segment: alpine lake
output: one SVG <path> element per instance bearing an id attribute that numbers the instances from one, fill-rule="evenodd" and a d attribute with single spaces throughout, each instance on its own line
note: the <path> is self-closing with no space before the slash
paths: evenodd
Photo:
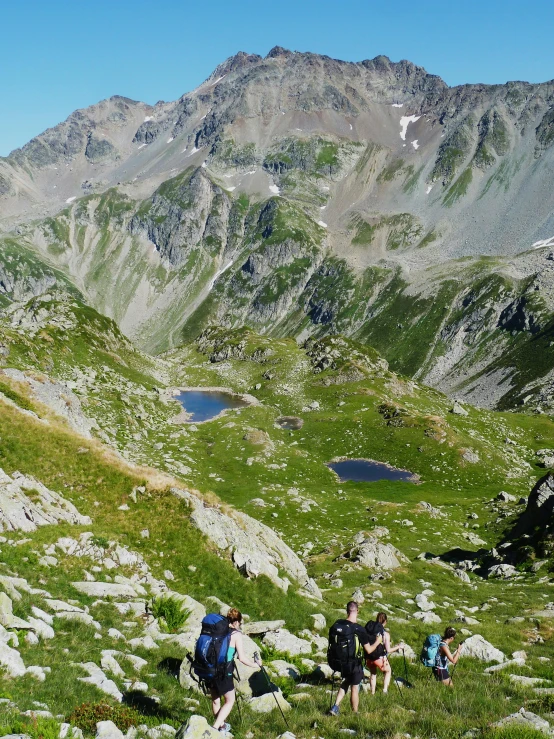
<path id="1" fill-rule="evenodd" d="M 349 481 L 358 482 L 375 482 L 383 480 L 396 481 L 415 483 L 419 481 L 417 476 L 409 471 L 395 468 L 387 464 L 371 460 L 361 459 L 347 459 L 329 463 L 326 465 L 339 476 L 340 482 L 345 482 Z"/>
<path id="2" fill-rule="evenodd" d="M 222 411 L 242 408 L 250 405 L 247 401 L 236 395 L 222 391 L 210 390 L 184 390 L 174 397 L 176 398 L 190 417 L 186 420 L 191 423 L 205 422 L 216 418 Z"/>

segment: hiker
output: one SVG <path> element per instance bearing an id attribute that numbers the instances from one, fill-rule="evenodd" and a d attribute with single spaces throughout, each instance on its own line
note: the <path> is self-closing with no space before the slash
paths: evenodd
<path id="1" fill-rule="evenodd" d="M 375 621 L 369 621 L 366 625 L 365 629 L 369 637 L 370 644 L 374 643 L 377 637 L 381 636 L 382 642 L 375 648 L 370 657 L 366 659 L 366 665 L 371 674 L 370 679 L 370 687 L 372 696 L 376 693 L 377 675 L 378 668 L 384 674 L 383 693 L 387 693 L 390 683 L 392 672 L 390 664 L 387 656 L 405 647 L 401 641 L 397 646 L 392 647 L 390 641 L 390 633 L 384 629 L 387 623 L 387 615 L 383 612 L 379 612 L 376 617 Z"/>
<path id="2" fill-rule="evenodd" d="M 236 655 L 241 663 L 248 667 L 257 669 L 263 664 L 260 658 L 257 663 L 247 657 L 244 651 L 242 636 L 240 629 L 242 621 L 242 612 L 232 607 L 226 617 L 229 624 L 230 637 L 225 666 L 222 676 L 206 681 L 206 686 L 210 691 L 212 702 L 212 708 L 215 719 L 213 728 L 223 733 L 230 732 L 231 726 L 226 721 L 234 705 L 236 697 L 233 679 L 233 675 L 235 667 L 234 659 Z M 223 706 L 220 702 L 223 697 Z"/>
<path id="3" fill-rule="evenodd" d="M 351 600 L 346 607 L 347 619 L 340 619 L 331 627 L 329 641 L 328 662 L 334 671 L 339 671 L 343 679 L 334 704 L 329 710 L 329 715 L 335 716 L 339 715 L 339 707 L 341 702 L 350 688 L 350 700 L 352 711 L 357 714 L 359 702 L 359 686 L 364 676 L 362 662 L 359 652 L 360 645 L 368 656 L 381 644 L 381 636 L 377 637 L 374 644 L 370 646 L 368 635 L 364 628 L 357 623 L 358 611 L 358 604 Z"/>
<path id="4" fill-rule="evenodd" d="M 432 669 L 436 680 L 449 687 L 453 688 L 453 682 L 449 672 L 449 663 L 456 665 L 459 659 L 461 651 L 463 645 L 463 641 L 459 644 L 453 655 L 450 650 L 450 645 L 456 636 L 456 630 L 452 627 L 447 627 L 442 638 L 435 660 L 435 664 Z"/>

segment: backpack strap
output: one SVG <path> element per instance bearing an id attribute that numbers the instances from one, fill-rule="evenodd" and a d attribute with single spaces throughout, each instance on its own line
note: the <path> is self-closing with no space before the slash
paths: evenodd
<path id="1" fill-rule="evenodd" d="M 355 655 L 357 660 L 361 663 L 362 661 L 362 653 L 363 651 L 361 643 L 357 632 L 355 630 L 354 636 L 356 649 L 355 647 Z"/>
<path id="2" fill-rule="evenodd" d="M 447 646 L 445 642 L 441 640 L 438 648 L 437 651 L 435 659 L 435 666 L 437 667 L 441 667 L 440 662 L 441 659 L 446 658 L 447 660 L 446 655 L 441 654 L 441 649 L 443 646 Z"/>

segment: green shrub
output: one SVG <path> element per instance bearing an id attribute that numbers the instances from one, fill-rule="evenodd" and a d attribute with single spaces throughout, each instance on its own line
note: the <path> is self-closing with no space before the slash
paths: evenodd
<path id="1" fill-rule="evenodd" d="M 141 722 L 141 715 L 133 708 L 122 705 L 111 705 L 104 703 L 92 703 L 88 702 L 76 707 L 72 713 L 67 719 L 69 723 L 78 727 L 88 734 L 96 734 L 96 722 L 111 720 L 122 732 L 126 732 L 131 726 L 135 726 Z"/>
<path id="2" fill-rule="evenodd" d="M 184 626 L 191 613 L 190 610 L 183 608 L 182 601 L 174 597 L 162 597 L 153 599 L 152 606 L 152 613 L 159 621 L 161 627 L 171 633 L 175 633 Z"/>
<path id="3" fill-rule="evenodd" d="M 93 545 L 101 548 L 105 549 L 109 548 L 109 541 L 106 537 L 100 536 L 93 536 L 91 541 Z"/>
<path id="4" fill-rule="evenodd" d="M 4 736 L 10 734 L 21 734 L 30 736 L 33 739 L 58 739 L 60 728 L 59 723 L 55 719 L 32 716 L 28 718 L 18 718 L 8 725 L 0 727 L 0 736 Z"/>

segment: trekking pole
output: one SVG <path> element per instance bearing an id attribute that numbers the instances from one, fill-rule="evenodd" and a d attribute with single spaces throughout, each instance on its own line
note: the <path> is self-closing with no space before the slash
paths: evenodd
<path id="1" fill-rule="evenodd" d="M 402 650 L 404 666 L 405 679 L 407 687 L 411 687 L 409 686 L 408 673 L 407 662 L 405 654 L 405 649 L 403 648 Z"/>
<path id="2" fill-rule="evenodd" d="M 388 654 L 389 653 L 385 651 L 385 658 L 387 661 L 391 670 L 391 676 L 393 681 L 396 685 L 401 697 L 403 704 L 405 701 L 403 693 L 403 692 L 400 687 L 396 680 Z"/>
<path id="3" fill-rule="evenodd" d="M 460 648 L 460 653 L 459 651 L 458 659 L 456 663 L 453 668 L 452 673 L 450 676 L 450 680 L 452 681 L 454 675 L 458 664 L 459 663 L 459 659 L 461 655 L 461 648 Z M 459 646 L 462 647 L 464 642 L 461 642 Z"/>
<path id="4" fill-rule="evenodd" d="M 329 708 L 330 711 L 333 705 L 333 696 L 335 684 L 335 679 L 336 671 L 333 671 L 333 673 L 331 679 L 331 700 Z"/>
<path id="5" fill-rule="evenodd" d="M 254 652 L 254 661 L 259 667 L 261 671 L 265 677 L 268 685 L 278 707 L 288 731 L 290 727 L 284 714 L 283 710 L 273 689 L 272 684 L 265 668 L 259 661 L 259 656 L 258 652 Z"/>
<path id="6" fill-rule="evenodd" d="M 201 689 L 202 693 L 206 700 L 208 714 L 213 714 L 212 707 L 208 698 L 208 694 L 206 686 L 205 681 L 198 678 L 195 678 L 193 674 L 194 660 L 190 653 L 187 653 L 186 658 L 190 662 L 189 671 L 189 677 L 195 682 L 196 682 Z"/>
<path id="7" fill-rule="evenodd" d="M 237 699 L 236 703 L 239 716 L 239 722 L 242 729 L 242 712 L 241 705 L 242 697 L 241 693 L 237 689 Z M 240 677 L 236 663 L 234 663 L 234 671 L 236 678 L 237 684 L 240 683 Z"/>

